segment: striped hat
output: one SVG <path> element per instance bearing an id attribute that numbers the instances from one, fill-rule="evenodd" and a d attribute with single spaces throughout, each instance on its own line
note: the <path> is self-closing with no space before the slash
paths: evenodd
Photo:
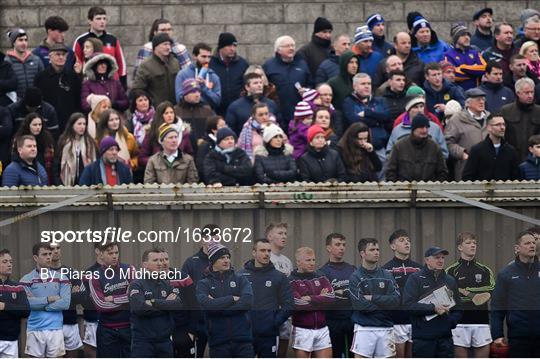
<path id="1" fill-rule="evenodd" d="M 311 116 L 313 115 L 313 111 L 311 107 L 308 102 L 303 101 L 299 101 L 301 102 L 298 102 L 295 108 L 294 115 L 295 118 L 299 118 Z"/>
<path id="2" fill-rule="evenodd" d="M 377 13 L 376 13 L 374 14 L 373 14 L 367 18 L 366 23 L 369 29 L 372 30 L 374 26 L 385 22 L 384 19 L 381 14 Z"/>
<path id="3" fill-rule="evenodd" d="M 357 44 L 361 42 L 370 40 L 373 41 L 373 35 L 372 33 L 366 25 L 362 25 L 364 26 L 357 27 L 355 31 L 354 39 L 354 43 Z"/>
<path id="4" fill-rule="evenodd" d="M 174 124 L 172 124 L 164 123 L 160 125 L 159 130 L 159 138 L 158 142 L 161 144 L 167 134 L 174 131 L 175 132 L 178 134 L 180 133 L 178 126 L 177 126 Z"/>
<path id="5" fill-rule="evenodd" d="M 417 31 L 421 29 L 422 28 L 427 28 L 431 29 L 431 26 L 429 22 L 424 18 L 420 16 L 419 16 L 415 18 L 412 24 L 412 31 L 413 37 L 417 32 Z"/>
<path id="6" fill-rule="evenodd" d="M 320 96 L 320 95 L 317 90 L 313 89 L 307 89 L 302 95 L 302 101 L 308 102 L 308 103 L 313 101 Z"/>
<path id="7" fill-rule="evenodd" d="M 230 257 L 230 252 L 228 248 L 225 246 L 219 243 L 219 242 L 212 241 L 208 243 L 208 257 L 210 261 L 211 264 L 213 264 L 220 258 L 225 255 L 229 255 Z"/>

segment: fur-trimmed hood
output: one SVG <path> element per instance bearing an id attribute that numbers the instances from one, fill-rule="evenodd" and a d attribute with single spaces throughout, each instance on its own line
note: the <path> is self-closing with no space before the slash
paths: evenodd
<path id="1" fill-rule="evenodd" d="M 254 149 L 253 153 L 254 155 L 258 155 L 263 157 L 267 157 L 269 155 L 268 151 L 264 145 L 259 145 Z M 288 143 L 285 143 L 285 149 L 284 147 L 283 155 L 292 155 L 293 151 L 293 146 Z"/>
<path id="2" fill-rule="evenodd" d="M 112 79 L 118 70 L 118 65 L 114 57 L 108 54 L 104 53 L 97 53 L 92 57 L 84 64 L 83 71 L 84 76 L 88 79 L 92 81 L 96 81 L 96 78 L 93 68 L 99 61 L 104 60 L 109 62 L 109 72 L 106 76 L 110 79 Z"/>

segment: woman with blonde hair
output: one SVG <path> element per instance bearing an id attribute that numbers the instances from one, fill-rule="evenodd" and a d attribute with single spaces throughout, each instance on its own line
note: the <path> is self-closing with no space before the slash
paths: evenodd
<path id="1" fill-rule="evenodd" d="M 533 41 L 527 41 L 522 45 L 520 49 L 519 54 L 523 56 L 527 59 L 527 68 L 528 72 L 532 74 L 536 79 L 540 79 L 540 61 L 538 44 Z"/>
<path id="2" fill-rule="evenodd" d="M 119 113 L 116 110 L 110 109 L 102 113 L 97 129 L 97 135 L 96 139 L 99 144 L 102 139 L 108 136 L 114 138 L 119 145 L 119 151 L 118 155 L 132 171 L 137 168 L 138 162 L 138 147 L 135 138 L 125 127 L 120 117 Z"/>

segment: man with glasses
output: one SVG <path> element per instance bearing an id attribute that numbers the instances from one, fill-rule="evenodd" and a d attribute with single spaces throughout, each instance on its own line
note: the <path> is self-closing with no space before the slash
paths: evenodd
<path id="1" fill-rule="evenodd" d="M 524 35 L 520 38 L 515 41 L 516 48 L 520 48 L 525 42 L 529 41 L 533 41 L 538 44 L 540 44 L 540 20 L 537 16 L 533 16 L 526 20 L 523 30 L 524 30 Z"/>

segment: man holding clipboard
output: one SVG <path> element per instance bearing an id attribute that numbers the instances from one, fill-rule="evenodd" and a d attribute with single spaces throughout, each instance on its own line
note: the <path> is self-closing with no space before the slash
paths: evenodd
<path id="1" fill-rule="evenodd" d="M 453 357 L 452 329 L 456 327 L 462 315 L 462 311 L 458 309 L 461 305 L 456 280 L 444 272 L 445 262 L 445 257 L 449 252 L 438 247 L 431 247 L 425 253 L 425 266 L 418 272 L 411 275 L 406 284 L 403 294 L 404 307 L 409 310 L 412 325 L 413 357 Z"/>

